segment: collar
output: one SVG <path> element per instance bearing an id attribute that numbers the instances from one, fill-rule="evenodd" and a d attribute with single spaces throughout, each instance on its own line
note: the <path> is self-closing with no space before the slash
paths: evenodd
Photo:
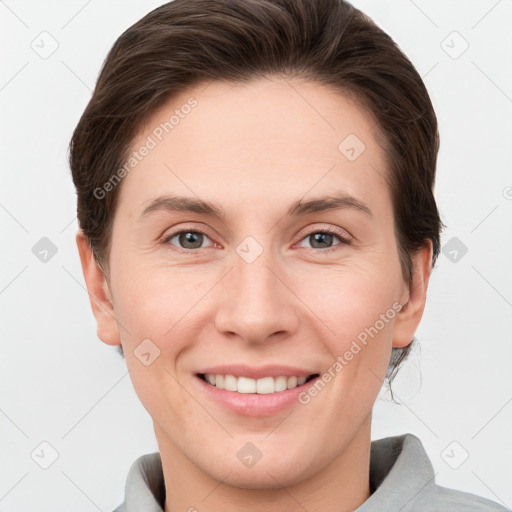
<path id="1" fill-rule="evenodd" d="M 372 441 L 370 459 L 370 484 L 371 496 L 358 508 L 356 512 L 380 512 L 400 510 L 415 500 L 422 490 L 428 486 L 435 485 L 433 468 L 420 440 L 412 434 L 404 434 Z M 163 512 L 165 499 L 165 487 L 160 454 L 156 452 L 141 456 L 132 464 L 127 477 L 125 492 L 125 501 L 113 512 Z"/>

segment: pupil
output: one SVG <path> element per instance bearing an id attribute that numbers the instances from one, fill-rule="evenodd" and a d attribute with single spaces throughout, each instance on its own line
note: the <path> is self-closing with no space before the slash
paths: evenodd
<path id="1" fill-rule="evenodd" d="M 332 243 L 332 237 L 334 236 L 328 233 L 317 233 L 313 235 L 314 239 L 314 243 L 312 244 L 313 248 L 318 241 L 320 244 L 331 243 Z"/>
<path id="2" fill-rule="evenodd" d="M 185 232 L 180 235 L 180 244 L 186 248 L 197 248 L 201 247 L 202 241 L 202 235 L 199 233 L 189 232 Z M 186 245 L 188 244 L 192 244 L 192 247 Z"/>

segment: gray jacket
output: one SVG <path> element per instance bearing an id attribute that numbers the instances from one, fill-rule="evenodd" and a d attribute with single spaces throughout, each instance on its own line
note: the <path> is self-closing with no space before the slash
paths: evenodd
<path id="1" fill-rule="evenodd" d="M 468 493 L 442 487 L 436 484 L 432 465 L 419 439 L 411 433 L 372 441 L 371 445 L 370 468 L 370 483 L 371 495 L 355 512 L 506 512 L 507 509 L 490 500 Z M 165 488 L 160 456 L 158 452 L 141 456 L 133 463 L 128 474 L 125 491 L 125 501 L 113 512 L 163 512 L 165 499 Z"/>

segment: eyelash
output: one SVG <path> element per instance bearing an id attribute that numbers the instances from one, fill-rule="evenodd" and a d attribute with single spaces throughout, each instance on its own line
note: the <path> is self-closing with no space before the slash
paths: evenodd
<path id="1" fill-rule="evenodd" d="M 331 247 L 322 249 L 310 248 L 316 251 L 324 253 L 331 252 L 341 245 L 350 245 L 351 241 L 348 237 L 341 235 L 335 228 L 324 228 L 312 230 L 304 235 L 300 240 L 301 242 L 312 235 L 320 233 L 323 234 L 327 234 L 335 236 L 341 242 Z M 202 235 L 211 238 L 205 232 L 198 229 L 182 229 L 169 235 L 163 240 L 163 244 L 170 244 L 170 240 L 183 233 L 193 233 Z M 176 246 L 173 246 L 180 252 L 190 253 L 191 252 L 196 252 L 200 249 L 204 249 L 206 248 L 187 249 Z"/>

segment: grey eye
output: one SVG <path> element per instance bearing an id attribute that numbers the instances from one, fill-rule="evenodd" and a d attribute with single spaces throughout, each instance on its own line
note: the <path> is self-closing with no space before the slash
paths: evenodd
<path id="1" fill-rule="evenodd" d="M 166 241 L 183 249 L 195 249 L 202 248 L 202 244 L 208 237 L 203 233 L 197 231 L 185 230 L 176 233 L 168 237 Z M 177 243 L 173 242 L 177 238 Z"/>

